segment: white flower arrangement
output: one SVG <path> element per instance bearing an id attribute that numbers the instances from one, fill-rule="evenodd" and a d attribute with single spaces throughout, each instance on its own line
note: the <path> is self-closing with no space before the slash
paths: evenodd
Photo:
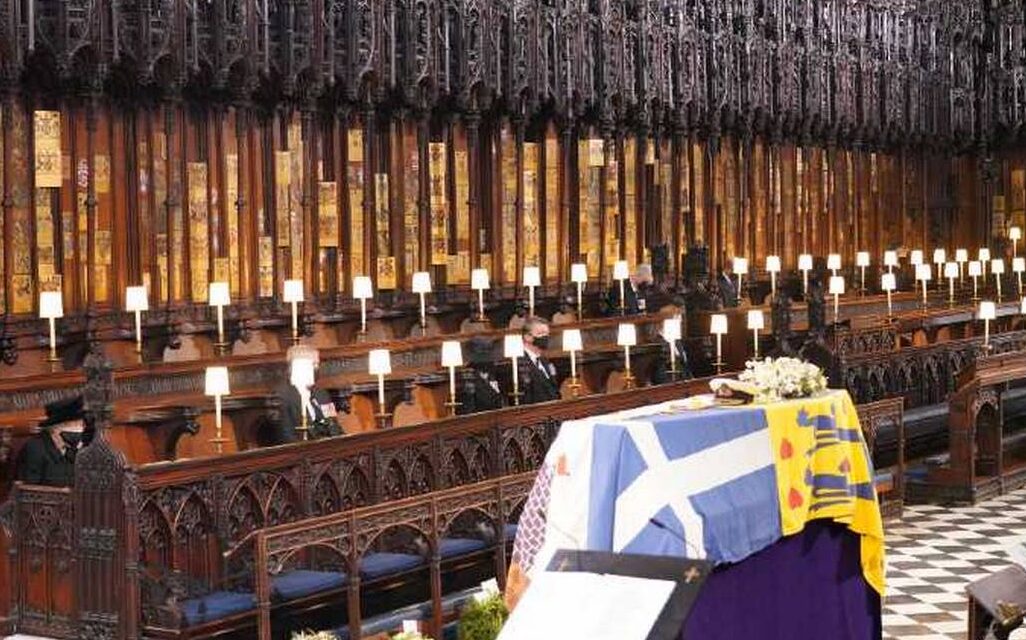
<path id="1" fill-rule="evenodd" d="M 758 401 L 765 402 L 777 400 L 808 397 L 827 389 L 827 380 L 820 367 L 796 358 L 782 357 L 780 358 L 768 358 L 746 362 L 746 369 L 738 375 L 738 379 L 753 385 L 759 389 Z"/>

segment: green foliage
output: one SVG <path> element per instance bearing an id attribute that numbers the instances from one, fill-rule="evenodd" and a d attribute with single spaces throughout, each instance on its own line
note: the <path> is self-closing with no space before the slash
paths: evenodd
<path id="1" fill-rule="evenodd" d="M 473 601 L 463 610 L 458 627 L 458 640 L 496 640 L 509 614 L 501 594 L 495 594 L 481 601 Z"/>

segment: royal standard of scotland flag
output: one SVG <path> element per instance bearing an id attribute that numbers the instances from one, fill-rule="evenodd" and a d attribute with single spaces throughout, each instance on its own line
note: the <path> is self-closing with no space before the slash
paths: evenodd
<path id="1" fill-rule="evenodd" d="M 809 519 L 828 518 L 845 525 L 861 536 L 863 573 L 869 584 L 883 593 L 883 535 L 878 506 L 872 485 L 872 471 L 854 408 L 846 392 L 834 391 L 819 397 L 766 405 L 686 411 L 667 403 L 564 424 L 550 451 L 520 522 L 511 571 L 511 585 L 521 584 L 536 567 L 544 567 L 556 548 L 577 548 L 648 554 L 685 555 L 718 563 L 737 562 L 802 529 Z"/>

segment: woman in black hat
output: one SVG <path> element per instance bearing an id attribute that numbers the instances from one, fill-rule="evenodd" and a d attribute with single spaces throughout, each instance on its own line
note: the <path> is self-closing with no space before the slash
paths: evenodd
<path id="1" fill-rule="evenodd" d="M 85 426 L 83 400 L 81 395 L 72 398 L 56 401 L 46 406 L 46 418 L 40 425 L 40 432 L 27 442 L 20 454 L 17 466 L 17 481 L 31 484 L 55 486 L 71 486 L 74 481 L 74 463 L 77 452 L 82 443 Z"/>
<path id="2" fill-rule="evenodd" d="M 499 409 L 506 405 L 494 371 L 493 342 L 487 338 L 475 337 L 467 342 L 468 367 L 462 377 L 461 384 L 460 404 L 458 414 L 469 414 L 485 411 Z"/>

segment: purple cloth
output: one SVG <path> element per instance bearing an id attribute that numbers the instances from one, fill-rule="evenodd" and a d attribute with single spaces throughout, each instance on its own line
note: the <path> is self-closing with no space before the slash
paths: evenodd
<path id="1" fill-rule="evenodd" d="M 682 640 L 879 640 L 882 636 L 880 596 L 866 583 L 861 571 L 859 537 L 842 526 L 824 521 L 813 521 L 807 524 L 803 532 L 786 538 L 739 563 L 720 567 L 709 577 L 685 624 Z"/>

